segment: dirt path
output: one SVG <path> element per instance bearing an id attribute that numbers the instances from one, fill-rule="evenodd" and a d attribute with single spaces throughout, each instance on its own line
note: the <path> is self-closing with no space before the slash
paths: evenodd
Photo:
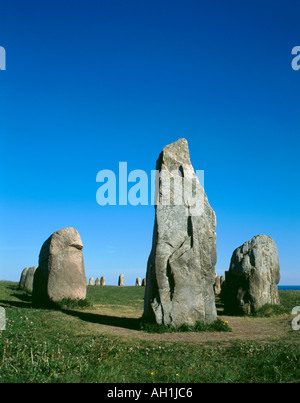
<path id="1" fill-rule="evenodd" d="M 195 343 L 215 341 L 248 340 L 256 340 L 277 339 L 287 337 L 290 330 L 290 322 L 288 318 L 283 316 L 272 318 L 237 317 L 229 316 L 221 316 L 220 319 L 227 321 L 233 332 L 211 332 L 195 333 L 191 332 L 181 333 L 174 333 L 152 334 L 135 329 L 135 324 L 137 323 L 137 319 L 141 317 L 142 312 L 138 312 L 129 307 L 119 306 L 99 306 L 99 305 L 88 311 L 73 311 L 72 315 L 75 320 L 83 320 L 87 323 L 83 327 L 87 332 L 109 334 L 126 338 L 127 340 L 134 338 L 144 340 L 181 342 L 180 341 Z"/>

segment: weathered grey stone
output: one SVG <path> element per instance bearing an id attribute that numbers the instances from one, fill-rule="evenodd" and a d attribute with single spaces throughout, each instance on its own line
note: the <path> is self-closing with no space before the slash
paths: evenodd
<path id="1" fill-rule="evenodd" d="M 142 282 L 142 286 L 145 287 L 146 285 L 146 278 L 143 278 Z"/>
<path id="2" fill-rule="evenodd" d="M 277 247 L 271 237 L 264 235 L 257 235 L 236 249 L 233 253 L 230 264 L 229 271 L 225 271 L 225 281 L 222 287 L 222 291 L 221 295 L 227 312 L 248 314 L 256 311 L 266 304 L 277 305 L 280 303 L 277 285 L 280 279 L 280 268 Z"/>
<path id="3" fill-rule="evenodd" d="M 89 280 L 89 285 L 95 285 L 95 282 L 93 277 L 90 277 Z"/>
<path id="4" fill-rule="evenodd" d="M 50 301 L 56 302 L 63 299 L 85 299 L 86 295 L 86 281 L 84 264 L 82 251 L 83 247 L 79 233 L 75 228 L 69 227 L 58 231 L 53 234 L 46 240 L 41 249 L 39 257 L 39 266 L 35 274 L 34 278 L 33 299 L 35 303 L 40 303 Z"/>
<path id="5" fill-rule="evenodd" d="M 104 276 L 102 276 L 100 280 L 100 284 L 101 286 L 105 286 L 106 285 L 106 281 Z"/>
<path id="6" fill-rule="evenodd" d="M 20 290 L 24 290 L 25 281 L 27 273 L 29 268 L 27 267 L 25 267 L 22 272 L 21 275 L 19 283 L 19 288 Z"/>
<path id="7" fill-rule="evenodd" d="M 186 139 L 180 139 L 164 148 L 158 159 L 156 168 L 158 173 L 156 194 L 160 197 L 156 206 L 152 249 L 148 260 L 146 282 L 145 298 L 143 319 L 161 324 L 170 324 L 177 327 L 185 323 L 193 325 L 198 321 L 209 323 L 213 322 L 217 319 L 213 286 L 215 279 L 215 273 L 214 269 L 217 257 L 216 246 L 216 219 L 215 214 L 209 204 L 203 188 L 200 184 L 192 166 L 190 160 L 188 145 Z M 180 205 L 180 186 L 183 182 L 184 186 L 184 200 Z M 167 194 L 168 182 L 172 184 L 169 194 Z M 188 192 L 188 188 L 193 190 Z"/>
<path id="8" fill-rule="evenodd" d="M 118 286 L 124 286 L 124 274 L 120 274 L 118 282 Z"/>
<path id="9" fill-rule="evenodd" d="M 34 267 L 29 267 L 26 273 L 24 284 L 24 286 L 23 290 L 27 292 L 32 293 L 33 292 L 33 288 L 34 276 L 37 268 L 35 267 L 37 266 L 32 266 Z"/>
<path id="10" fill-rule="evenodd" d="M 141 279 L 142 278 L 138 277 L 137 276 L 135 286 L 141 286 Z"/>
<path id="11" fill-rule="evenodd" d="M 95 281 L 95 285 L 98 286 L 100 286 L 100 279 L 98 276 Z"/>
<path id="12" fill-rule="evenodd" d="M 221 277 L 216 274 L 215 279 L 214 287 L 214 291 L 215 295 L 219 295 L 221 291 Z"/>

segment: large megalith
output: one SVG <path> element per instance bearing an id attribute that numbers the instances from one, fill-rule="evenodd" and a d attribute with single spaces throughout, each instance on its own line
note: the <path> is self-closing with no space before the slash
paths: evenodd
<path id="1" fill-rule="evenodd" d="M 54 233 L 46 240 L 41 249 L 39 257 L 39 265 L 34 277 L 33 296 L 33 301 L 38 304 L 51 301 L 56 302 L 65 299 L 86 299 L 86 281 L 85 272 L 82 249 L 83 245 L 79 234 L 76 228 L 68 227 Z"/>
<path id="2" fill-rule="evenodd" d="M 147 268 L 146 284 L 143 319 L 147 321 L 178 327 L 185 323 L 193 325 L 198 321 L 209 323 L 214 322 L 217 318 L 213 286 L 215 281 L 215 266 L 217 257 L 216 246 L 216 218 L 190 161 L 188 145 L 186 139 L 181 139 L 164 147 L 157 161 L 156 170 L 156 194 L 155 219 L 152 248 L 148 261 Z"/>
<path id="3" fill-rule="evenodd" d="M 262 235 L 257 235 L 239 247 L 233 252 L 230 264 L 229 270 L 225 272 L 225 281 L 222 287 L 221 297 L 224 303 L 225 310 L 229 313 L 235 314 L 249 314 L 255 312 L 265 304 L 277 305 L 280 304 L 277 285 L 280 279 L 280 268 L 277 248 L 275 243 L 270 236 Z"/>

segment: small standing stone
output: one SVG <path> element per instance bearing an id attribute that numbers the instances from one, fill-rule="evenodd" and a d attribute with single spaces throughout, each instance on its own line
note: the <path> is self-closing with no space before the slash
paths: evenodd
<path id="1" fill-rule="evenodd" d="M 34 277 L 37 267 L 35 266 L 31 267 L 29 267 L 26 273 L 26 275 L 24 285 L 24 291 L 31 293 L 33 292 L 33 289 Z"/>
<path id="2" fill-rule="evenodd" d="M 216 274 L 214 286 L 214 291 L 215 295 L 219 295 L 221 291 L 221 277 Z"/>
<path id="3" fill-rule="evenodd" d="M 143 278 L 142 282 L 142 286 L 145 287 L 146 285 L 146 278 Z"/>
<path id="4" fill-rule="evenodd" d="M 141 286 L 141 279 L 142 278 L 138 277 L 136 279 L 136 284 L 134 285 L 138 286 Z"/>
<path id="5" fill-rule="evenodd" d="M 264 235 L 257 235 L 239 247 L 234 251 L 232 256 L 229 270 L 225 272 L 225 282 L 222 286 L 222 291 L 221 295 L 227 312 L 241 314 L 239 313 L 249 314 L 255 312 L 265 304 L 277 305 L 280 304 L 277 285 L 280 279 L 280 268 L 277 247 L 271 237 Z"/>
<path id="6" fill-rule="evenodd" d="M 101 286 L 105 286 L 106 285 L 106 281 L 104 276 L 102 276 L 100 280 L 100 284 Z"/>
<path id="7" fill-rule="evenodd" d="M 98 286 L 100 286 L 100 279 L 98 276 L 95 281 L 95 285 Z"/>
<path id="8" fill-rule="evenodd" d="M 34 276 L 33 293 L 33 300 L 34 304 L 46 304 L 49 302 L 56 302 L 65 299 L 80 300 L 86 298 L 86 280 L 82 249 L 83 245 L 78 231 L 73 226 L 54 232 L 44 243 L 41 249 L 39 257 L 39 266 Z"/>
<path id="9" fill-rule="evenodd" d="M 120 274 L 118 282 L 118 286 L 124 286 L 124 274 Z"/>
<path id="10" fill-rule="evenodd" d="M 92 277 L 90 277 L 89 281 L 89 285 L 95 285 L 94 278 Z"/>
<path id="11" fill-rule="evenodd" d="M 27 267 L 25 267 L 22 272 L 21 275 L 19 283 L 19 288 L 20 290 L 24 290 L 25 281 L 27 273 L 29 268 Z"/>

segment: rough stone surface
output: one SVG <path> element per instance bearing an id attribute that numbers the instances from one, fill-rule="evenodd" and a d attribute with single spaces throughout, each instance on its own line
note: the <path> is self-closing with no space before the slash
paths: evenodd
<path id="1" fill-rule="evenodd" d="M 26 273 L 24 284 L 24 286 L 23 290 L 27 292 L 32 293 L 33 292 L 33 288 L 34 276 L 37 268 L 35 267 L 37 266 L 32 266 L 34 267 L 29 267 Z"/>
<path id="2" fill-rule="evenodd" d="M 134 285 L 138 286 L 141 286 L 141 279 L 142 278 L 138 277 L 136 279 L 136 284 Z"/>
<path id="3" fill-rule="evenodd" d="M 82 249 L 83 245 L 79 233 L 75 228 L 68 227 L 54 233 L 46 240 L 41 249 L 39 257 L 39 266 L 34 277 L 33 302 L 40 303 L 50 301 L 56 302 L 63 299 L 85 299 L 86 295 L 86 281 L 85 272 Z"/>
<path id="4" fill-rule="evenodd" d="M 26 276 L 27 273 L 29 268 L 27 267 L 25 267 L 22 271 L 19 283 L 19 288 L 20 290 L 24 290 L 24 288 Z"/>
<path id="5" fill-rule="evenodd" d="M 98 276 L 95 281 L 95 285 L 98 286 L 100 286 L 100 279 Z"/>
<path id="6" fill-rule="evenodd" d="M 276 305 L 280 303 L 277 285 L 280 279 L 280 268 L 277 248 L 274 242 L 270 236 L 262 235 L 257 235 L 236 249 L 233 253 L 229 269 L 226 273 L 221 295 L 227 312 L 248 314 L 257 310 L 266 304 Z"/>
<path id="7" fill-rule="evenodd" d="M 93 277 L 90 277 L 89 280 L 89 285 L 95 285 L 95 282 Z"/>
<path id="8" fill-rule="evenodd" d="M 156 169 L 160 178 L 157 182 L 157 194 L 160 200 L 155 209 L 155 219 L 152 249 L 148 260 L 143 318 L 148 321 L 153 321 L 159 324 L 170 324 L 177 327 L 185 323 L 193 325 L 198 321 L 209 323 L 216 321 L 216 312 L 214 290 L 215 273 L 214 269 L 217 257 L 216 246 L 216 219 L 215 214 L 209 204 L 203 188 L 200 184 L 192 166 L 190 160 L 188 145 L 186 139 L 181 139 L 164 147 L 157 161 Z M 178 201 L 175 183 L 182 183 L 184 178 L 184 189 L 193 188 L 193 193 L 187 194 L 182 204 Z M 169 181 L 174 184 L 167 198 L 165 188 Z"/>
<path id="9" fill-rule="evenodd" d="M 105 286 L 106 285 L 106 281 L 104 276 L 102 276 L 100 280 L 100 284 L 101 286 Z"/>
<path id="10" fill-rule="evenodd" d="M 214 289 L 215 295 L 219 295 L 221 291 L 221 277 L 216 274 L 214 286 Z"/>
<path id="11" fill-rule="evenodd" d="M 142 286 L 145 287 L 146 285 L 146 278 L 143 278 L 142 282 Z"/>
<path id="12" fill-rule="evenodd" d="M 120 274 L 118 282 L 118 286 L 124 286 L 124 274 Z"/>

